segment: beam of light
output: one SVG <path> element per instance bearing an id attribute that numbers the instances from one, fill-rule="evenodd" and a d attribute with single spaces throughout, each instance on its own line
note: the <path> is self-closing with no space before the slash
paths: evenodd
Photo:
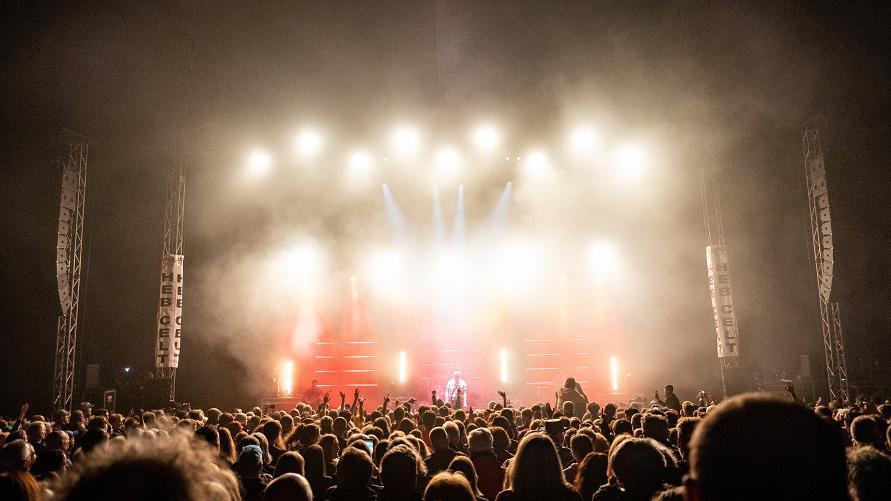
<path id="1" fill-rule="evenodd" d="M 404 384 L 407 380 L 407 356 L 405 350 L 401 350 L 399 353 L 398 368 L 398 379 L 400 384 Z"/>
<path id="2" fill-rule="evenodd" d="M 579 157 L 583 157 L 594 153 L 600 149 L 602 145 L 602 138 L 596 130 L 586 125 L 581 125 L 571 131 L 567 140 L 567 144 L 569 149 L 572 154 Z"/>
<path id="3" fill-rule="evenodd" d="M 502 348 L 500 351 L 500 382 L 504 384 L 509 381 L 508 358 L 508 354 L 507 350 Z"/>
<path id="4" fill-rule="evenodd" d="M 247 156 L 247 170 L 249 174 L 255 177 L 263 176 L 270 171 L 272 164 L 272 157 L 268 152 L 260 150 L 254 150 Z"/>
<path id="5" fill-rule="evenodd" d="M 404 239 L 406 234 L 406 228 L 405 219 L 399 206 L 386 183 L 381 186 L 385 207 L 385 212 L 393 234 L 394 239 L 400 241 Z"/>
<path id="6" fill-rule="evenodd" d="M 486 124 L 481 124 L 474 129 L 471 135 L 471 140 L 475 148 L 482 153 L 492 153 L 501 146 L 502 138 L 500 131 L 493 126 Z"/>
<path id="7" fill-rule="evenodd" d="M 619 178 L 624 181 L 631 182 L 639 180 L 647 164 L 649 157 L 647 150 L 642 145 L 630 142 L 626 142 L 617 146 L 612 155 L 612 162 Z"/>
<path id="8" fill-rule="evenodd" d="M 290 360 L 287 360 L 282 364 L 279 378 L 282 394 L 289 396 L 293 394 L 294 361 Z"/>
<path id="9" fill-rule="evenodd" d="M 391 151 L 395 156 L 404 157 L 410 157 L 416 155 L 420 150 L 422 141 L 420 132 L 415 128 L 407 126 L 400 126 L 393 131 L 390 138 L 390 145 Z"/>
<path id="10" fill-rule="evenodd" d="M 496 235 L 502 233 L 507 224 L 508 217 L 512 192 L 512 182 L 508 182 L 501 193 L 497 202 L 488 218 L 487 225 L 489 231 Z"/>
<path id="11" fill-rule="evenodd" d="M 443 182 L 450 181 L 459 176 L 463 162 L 462 154 L 456 149 L 449 146 L 444 146 L 436 151 L 434 155 L 435 176 L 438 182 Z"/>
<path id="12" fill-rule="evenodd" d="M 434 247 L 440 247 L 444 243 L 445 237 L 445 232 L 443 220 L 443 214 L 441 200 L 439 193 L 438 187 L 434 185 L 433 188 L 433 212 L 432 219 L 433 239 Z"/>
<path id="13" fill-rule="evenodd" d="M 308 158 L 314 157 L 321 151 L 323 144 L 323 138 L 317 131 L 306 129 L 299 132 L 295 139 L 295 145 L 297 152 L 301 157 Z"/>
<path id="14" fill-rule="evenodd" d="M 611 356 L 610 361 L 611 388 L 613 393 L 618 393 L 619 389 L 619 382 L 618 378 L 619 376 L 618 361 L 615 356 Z"/>
<path id="15" fill-rule="evenodd" d="M 295 352 L 305 352 L 311 348 L 318 339 L 321 331 L 321 326 L 317 314 L 315 304 L 311 298 L 306 298 L 299 304 L 297 323 L 293 328 L 291 334 L 291 350 Z"/>
<path id="16" fill-rule="evenodd" d="M 540 179 L 546 177 L 551 174 L 551 162 L 549 157 L 544 151 L 538 150 L 532 150 L 523 160 L 523 165 L 525 174 L 530 177 Z"/>
<path id="17" fill-rule="evenodd" d="M 606 275 L 612 275 L 618 271 L 619 260 L 620 256 L 618 248 L 614 244 L 604 241 L 597 241 L 588 245 L 585 254 L 585 262 L 588 272 L 595 277 L 600 277 Z"/>
<path id="18" fill-rule="evenodd" d="M 462 183 L 458 188 L 456 199 L 456 207 L 453 231 L 453 242 L 459 246 L 463 246 L 465 234 L 464 215 L 464 187 Z"/>

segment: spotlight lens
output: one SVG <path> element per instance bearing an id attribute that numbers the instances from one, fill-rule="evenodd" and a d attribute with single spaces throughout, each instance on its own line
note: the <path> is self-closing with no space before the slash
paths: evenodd
<path id="1" fill-rule="evenodd" d="M 400 127 L 395 129 L 391 137 L 391 148 L 394 154 L 402 156 L 411 156 L 416 154 L 420 150 L 421 142 L 421 138 L 420 134 L 416 129 L 409 127 Z"/>
<path id="2" fill-rule="evenodd" d="M 272 163 L 272 158 L 266 151 L 255 150 L 249 154 L 247 161 L 247 167 L 250 174 L 257 176 L 262 175 L 268 172 Z"/>
<path id="3" fill-rule="evenodd" d="M 323 141 L 321 136 L 318 132 L 310 130 L 304 130 L 299 133 L 295 141 L 297 149 L 299 154 L 309 157 L 318 154 L 321 149 Z"/>
<path id="4" fill-rule="evenodd" d="M 495 127 L 488 125 L 482 125 L 473 130 L 472 141 L 475 147 L 479 150 L 486 153 L 491 152 L 498 148 L 501 143 L 501 134 Z"/>
<path id="5" fill-rule="evenodd" d="M 582 155 L 591 153 L 597 150 L 601 144 L 601 139 L 599 135 L 593 128 L 586 126 L 580 126 L 572 131 L 568 139 L 568 145 L 571 152 L 576 155 Z"/>

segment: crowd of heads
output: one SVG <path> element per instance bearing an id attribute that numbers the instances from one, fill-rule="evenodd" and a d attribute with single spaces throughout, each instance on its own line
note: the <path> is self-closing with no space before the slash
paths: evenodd
<path id="1" fill-rule="evenodd" d="M 50 418 L 27 414 L 27 404 L 18 417 L 0 421 L 0 499 L 260 500 L 562 501 L 803 499 L 807 500 L 891 500 L 891 401 L 861 397 L 850 403 L 810 406 L 793 399 L 751 393 L 717 402 L 711 397 L 681 402 L 668 386 L 665 400 L 597 404 L 589 400 L 573 379 L 555 393 L 556 402 L 512 406 L 506 395 L 478 409 L 453 407 L 434 398 L 427 403 L 383 400 L 378 406 L 367 405 L 357 390 L 349 404 L 342 392 L 339 405 L 326 396 L 318 402 L 296 404 L 290 409 L 195 409 L 188 405 L 118 414 L 84 405 L 73 412 L 58 411 Z"/>

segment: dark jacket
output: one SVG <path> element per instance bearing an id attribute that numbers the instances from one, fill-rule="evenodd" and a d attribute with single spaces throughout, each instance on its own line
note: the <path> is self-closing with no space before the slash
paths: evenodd
<path id="1" fill-rule="evenodd" d="M 502 462 L 493 451 L 486 451 L 484 452 L 475 452 L 471 453 L 470 458 L 473 464 L 477 474 L 477 487 L 487 499 L 494 499 L 503 487 L 505 471 L 501 466 Z"/>

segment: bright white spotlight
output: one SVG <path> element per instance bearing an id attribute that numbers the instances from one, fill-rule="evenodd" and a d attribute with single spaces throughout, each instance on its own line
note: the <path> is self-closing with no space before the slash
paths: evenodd
<path id="1" fill-rule="evenodd" d="M 508 354 L 507 350 L 502 348 L 500 351 L 500 382 L 504 384 L 509 381 L 508 360 Z"/>
<path id="2" fill-rule="evenodd" d="M 532 177 L 544 177 L 551 173 L 551 163 L 547 154 L 540 150 L 534 150 L 527 155 L 524 159 L 523 164 L 526 174 Z"/>
<path id="3" fill-rule="evenodd" d="M 439 181 L 444 181 L 454 178 L 458 173 L 463 162 L 461 153 L 457 150 L 449 146 L 445 146 L 436 151 L 434 158 L 434 162 L 436 170 L 436 176 Z"/>
<path id="4" fill-rule="evenodd" d="M 621 177 L 626 180 L 632 181 L 637 179 L 640 175 L 645 167 L 648 160 L 648 154 L 645 148 L 639 144 L 633 143 L 623 143 L 617 147 L 613 153 L 613 162 Z"/>
<path id="5" fill-rule="evenodd" d="M 317 271 L 320 261 L 320 257 L 317 250 L 309 244 L 303 244 L 290 249 L 283 252 L 280 258 L 279 264 L 281 272 L 288 278 L 293 279 L 305 279 Z"/>
<path id="6" fill-rule="evenodd" d="M 248 155 L 247 162 L 247 168 L 249 173 L 254 176 L 260 176 L 269 172 L 272 164 L 272 158 L 270 154 L 264 151 L 258 150 L 254 150 Z"/>
<path id="7" fill-rule="evenodd" d="M 282 364 L 279 380 L 281 391 L 284 395 L 288 396 L 292 395 L 293 389 L 294 361 L 288 360 Z"/>
<path id="8" fill-rule="evenodd" d="M 355 150 L 348 157 L 348 164 L 347 175 L 350 180 L 356 182 L 367 181 L 374 167 L 374 159 L 371 154 L 363 150 Z"/>
<path id="9" fill-rule="evenodd" d="M 613 393 L 618 393 L 619 389 L 619 383 L 618 376 L 619 372 L 618 365 L 618 361 L 615 356 L 611 356 L 610 361 L 610 365 L 611 387 Z"/>
<path id="10" fill-rule="evenodd" d="M 598 276 L 606 275 L 614 273 L 617 269 L 619 261 L 619 252 L 616 246 L 608 242 L 601 241 L 590 244 L 587 249 L 585 258 L 588 271 L 593 275 Z"/>
<path id="11" fill-rule="evenodd" d="M 419 152 L 421 145 L 421 135 L 417 129 L 409 127 L 398 127 L 393 132 L 391 136 L 390 143 L 391 149 L 394 155 L 405 157 L 413 156 Z"/>
<path id="12" fill-rule="evenodd" d="M 306 129 L 300 132 L 295 139 L 295 144 L 298 154 L 303 157 L 313 157 L 319 153 L 323 145 L 323 140 L 321 135 L 315 131 Z"/>
<path id="13" fill-rule="evenodd" d="M 484 153 L 490 153 L 496 150 L 501 144 L 501 133 L 494 127 L 490 125 L 480 125 L 474 129 L 471 138 L 474 145 L 478 150 Z"/>
<path id="14" fill-rule="evenodd" d="M 570 133 L 568 140 L 568 146 L 570 150 L 574 155 L 581 156 L 593 153 L 599 149 L 602 143 L 601 136 L 593 128 L 586 126 L 579 126 Z"/>
<path id="15" fill-rule="evenodd" d="M 407 380 L 407 356 L 405 350 L 401 350 L 399 353 L 398 368 L 398 379 L 400 384 L 404 384 Z"/>

